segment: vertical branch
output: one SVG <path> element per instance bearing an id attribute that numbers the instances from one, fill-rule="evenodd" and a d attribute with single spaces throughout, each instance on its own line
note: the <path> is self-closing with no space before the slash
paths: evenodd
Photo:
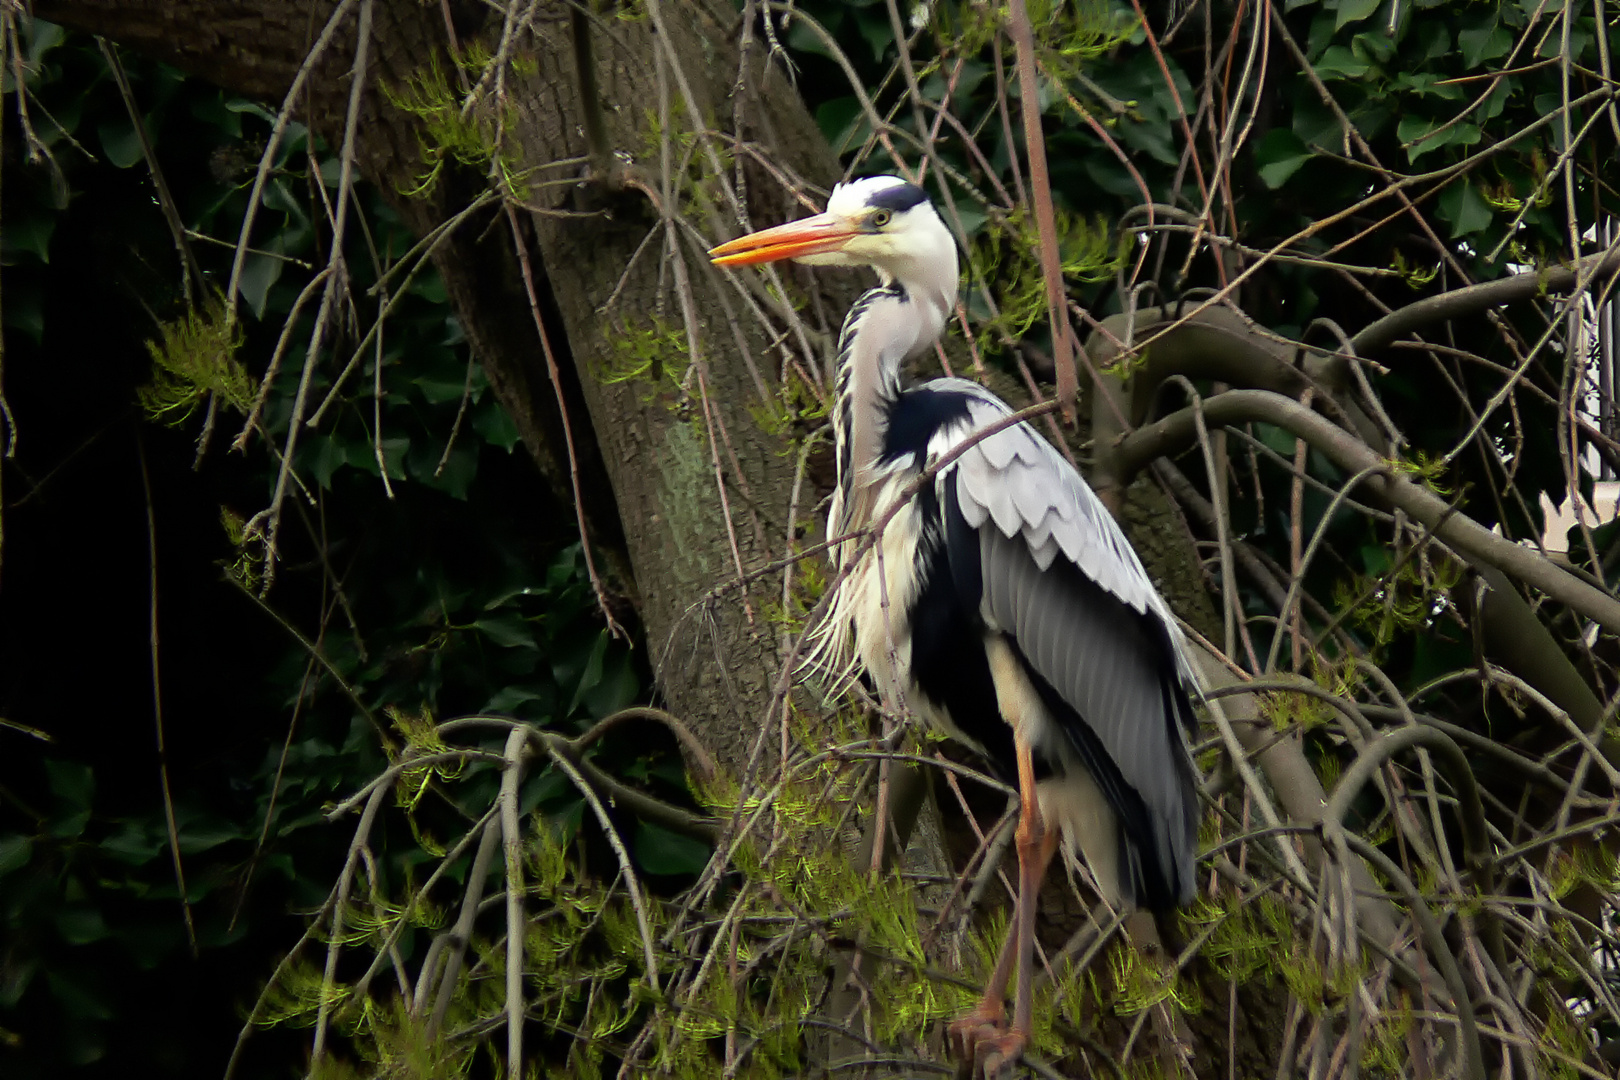
<path id="1" fill-rule="evenodd" d="M 236 302 L 253 226 L 281 139 L 291 118 L 294 106 L 316 64 L 325 51 L 355 0 L 342 0 L 332 13 L 293 79 L 279 111 L 259 163 L 239 234 L 226 291 L 227 318 L 235 322 Z"/>
<path id="2" fill-rule="evenodd" d="M 506 889 L 507 938 L 506 979 L 508 1043 L 507 1076 L 518 1077 L 526 1075 L 523 1069 L 522 1038 L 525 1010 L 523 994 L 523 970 L 525 931 L 523 896 L 523 858 L 518 800 L 529 733 L 525 726 L 514 725 L 507 739 L 504 754 L 506 760 L 499 795 Z"/>
<path id="3" fill-rule="evenodd" d="M 1297 588 L 1303 576 L 1302 554 L 1303 540 L 1303 507 L 1304 485 L 1309 448 L 1305 439 L 1296 439 L 1294 459 L 1294 474 L 1291 481 L 1290 506 L 1290 567 L 1292 581 Z M 1275 634 L 1280 637 L 1286 625 L 1291 633 L 1293 670 L 1299 672 L 1303 661 L 1303 637 L 1300 624 L 1301 616 L 1299 605 L 1295 605 L 1290 611 L 1279 612 L 1279 619 L 1287 621 L 1275 627 Z M 1314 390 L 1308 387 L 1300 397 L 1301 406 L 1309 409 Z M 1276 652 L 1274 644 L 1272 650 L 1273 657 Z"/>
<path id="4" fill-rule="evenodd" d="M 641 934 L 647 971 L 647 980 L 655 995 L 661 995 L 659 971 L 645 901 L 628 852 L 597 794 L 567 755 L 559 752 L 552 741 L 546 739 L 545 746 L 555 766 L 566 775 L 590 806 L 619 861 L 619 865 Z"/>
<path id="5" fill-rule="evenodd" d="M 115 46 L 99 35 L 96 41 L 111 73 L 133 128 L 153 185 L 161 213 L 170 230 L 181 265 L 182 293 L 187 306 L 194 306 L 198 299 L 192 287 L 203 288 L 205 281 L 204 275 L 187 238 L 187 233 L 146 131 L 142 115 Z"/>
<path id="6" fill-rule="evenodd" d="M 310 299 L 322 288 L 335 269 L 334 264 L 328 263 L 301 291 L 287 316 L 272 355 L 241 431 L 233 442 L 231 450 L 245 451 L 250 435 L 259 425 L 261 415 L 302 311 Z M 319 422 L 321 410 L 317 410 L 313 422 Z"/>
<path id="7" fill-rule="evenodd" d="M 383 398 L 382 369 L 384 362 L 384 342 L 381 316 L 379 316 L 377 327 L 374 359 L 373 418 L 373 449 L 386 497 L 391 501 L 395 497 L 388 474 L 387 465 L 383 451 L 381 404 Z M 436 478 L 443 469 L 448 458 L 466 408 L 467 395 L 466 390 L 446 444 L 444 454 L 434 474 Z M 381 291 L 380 307 L 386 309 L 388 300 L 387 289 Z M 469 360 L 469 384 L 470 380 L 470 364 Z"/>
<path id="8" fill-rule="evenodd" d="M 1073 423 L 1078 381 L 1074 355 L 1074 338 L 1068 321 L 1054 211 L 1042 129 L 1032 29 L 1024 0 L 1010 0 L 1011 35 L 1016 48 L 1020 93 L 1020 103 L 1030 175 L 1030 184 L 1040 241 L 1040 258 L 1046 289 L 1056 377 L 1056 394 L 1065 423 Z"/>
<path id="9" fill-rule="evenodd" d="M 992 36 L 993 63 L 996 79 L 996 103 L 1017 199 L 1021 203 L 1027 199 L 1014 133 L 1007 105 L 1008 97 L 1006 85 L 1005 65 L 1001 50 L 1001 36 L 999 31 Z"/>
<path id="10" fill-rule="evenodd" d="M 4 484 L 5 462 L 14 459 L 15 439 L 14 419 L 5 394 L 4 376 L 5 366 L 5 350 L 4 335 L 0 333 L 0 445 L 4 446 L 0 453 L 0 568 L 3 568 L 3 558 L 5 534 L 5 511 Z M 13 16 L 8 11 L 0 16 L 0 71 L 4 71 L 11 54 L 11 45 Z M 25 89 L 18 79 L 13 85 L 20 99 Z M 4 155 L 0 154 L 0 163 Z"/>
<path id="11" fill-rule="evenodd" d="M 619 170 L 610 148 L 602 108 L 602 96 L 597 88 L 590 22 L 592 17 L 581 1 L 569 5 L 571 46 L 579 97 L 581 123 L 583 128 L 592 178 L 610 189 L 617 189 L 620 181 Z"/>
<path id="12" fill-rule="evenodd" d="M 348 852 L 331 905 L 331 924 L 311 1056 L 311 1075 L 317 1074 L 325 1050 L 336 986 L 336 971 L 344 933 L 344 918 L 356 867 L 382 804 L 395 787 L 389 783 L 376 783 L 367 801 Z"/>
<path id="13" fill-rule="evenodd" d="M 318 361 L 324 332 L 341 288 L 346 287 L 347 275 L 343 270 L 343 249 L 353 176 L 354 144 L 362 95 L 366 82 L 372 24 L 372 0 L 360 0 L 356 54 L 351 73 L 350 95 L 340 156 L 340 177 L 330 263 L 336 270 L 328 280 L 317 316 L 288 427 L 287 438 L 270 507 L 263 514 L 269 518 L 265 530 L 265 573 L 261 593 L 267 593 L 274 581 L 282 506 L 293 465 L 299 431 L 303 425 L 314 368 Z"/>
<path id="14" fill-rule="evenodd" d="M 135 438 L 139 468 L 145 501 L 149 563 L 149 631 L 154 723 L 161 789 L 167 830 L 178 891 L 189 945 L 193 957 L 198 956 L 199 950 L 182 864 L 168 768 L 162 708 L 158 613 L 158 581 L 155 512 L 144 446 L 137 429 Z"/>
<path id="15" fill-rule="evenodd" d="M 610 633 L 616 638 L 624 639 L 627 635 L 613 615 L 594 560 L 584 509 L 578 461 L 568 408 L 563 392 L 558 364 L 540 309 L 529 256 L 516 213 L 511 204 L 507 203 L 505 208 L 522 274 L 527 298 L 545 359 L 548 373 L 556 398 L 566 446 L 576 519 L 586 566 L 596 600 Z"/>
<path id="16" fill-rule="evenodd" d="M 501 822 L 492 814 L 483 828 L 479 848 L 465 880 L 466 886 L 456 923 L 446 932 L 435 939 L 434 947 L 445 954 L 433 1011 L 426 1021 L 425 1034 L 430 1040 L 440 1030 L 451 1000 L 478 913 L 490 866 L 501 837 Z M 414 1009 L 418 1019 L 425 1007 L 434 972 L 431 965 L 426 964 L 419 976 Z"/>
<path id="17" fill-rule="evenodd" d="M 272 779 L 260 834 L 242 876 L 231 918 L 227 931 L 234 930 L 249 891 L 255 871 L 267 845 L 287 764 L 292 751 L 292 744 L 305 701 L 309 696 L 311 678 L 314 673 L 315 661 L 310 657 L 306 663 L 294 701 L 292 714 Z"/>

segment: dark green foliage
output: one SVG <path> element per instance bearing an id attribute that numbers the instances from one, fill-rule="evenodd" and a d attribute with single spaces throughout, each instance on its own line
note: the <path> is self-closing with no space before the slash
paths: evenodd
<path id="1" fill-rule="evenodd" d="M 7 69 L 3 282 L 8 395 L 21 435 L 16 463 L 7 462 L 0 722 L 0 1076 L 219 1076 L 242 1018 L 298 930 L 287 915 L 319 906 L 343 857 L 343 844 L 322 813 L 386 760 L 372 716 L 502 711 L 570 734 L 645 693 L 639 660 L 601 629 L 569 509 L 550 506 L 509 419 L 494 401 L 431 267 L 398 262 L 415 244 L 375 190 L 359 188 L 365 216 L 347 246 L 352 300 L 365 322 L 328 336 L 311 382 L 317 403 L 356 353 L 359 362 L 319 428 L 300 442 L 296 465 L 319 504 L 289 503 L 278 582 L 262 608 L 247 596 L 264 582 L 262 555 L 242 529 L 275 485 L 276 463 L 257 434 L 242 455 L 229 453 L 287 317 L 331 241 L 316 184 L 336 193 L 336 162 L 295 122 L 280 147 L 244 269 L 241 321 L 228 328 L 219 299 L 271 113 L 126 55 L 122 60 L 211 292 L 185 304 L 178 261 L 127 114 L 96 45 L 44 23 L 24 24 L 30 119 L 51 159 L 29 165 Z M 154 747 L 144 498 L 134 441 L 145 447 L 158 547 L 159 651 L 169 772 L 189 916 L 179 899 Z M 415 820 L 378 837 L 379 868 L 407 881 L 455 807 L 427 791 Z M 282 442 L 316 304 L 306 304 L 262 409 L 264 432 Z M 667 750 L 643 739 L 626 752 L 610 740 L 600 760 L 669 787 Z M 286 1076 L 302 1057 L 296 1042 L 271 1036 L 238 1068 L 237 1076 Z M 526 801 L 578 826 L 579 795 L 541 772 Z M 210 391 L 218 401 L 217 428 L 199 474 L 189 469 Z M 649 871 L 690 873 L 692 853 L 659 844 Z M 391 301 L 380 350 L 362 328 Z M 317 663 L 275 620 L 292 624 L 325 658 Z M 373 398 L 381 358 L 381 431 Z M 493 790 L 488 769 L 465 784 Z"/>

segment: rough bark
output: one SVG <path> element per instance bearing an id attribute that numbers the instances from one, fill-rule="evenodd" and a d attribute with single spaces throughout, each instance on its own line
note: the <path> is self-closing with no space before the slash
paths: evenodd
<path id="1" fill-rule="evenodd" d="M 668 230 L 649 195 L 626 190 L 601 215 L 584 217 L 536 213 L 533 223 L 618 505 L 640 594 L 651 658 L 675 710 L 696 721 L 722 762 L 744 762 L 757 737 L 777 667 L 777 637 L 761 595 L 735 591 L 710 600 L 715 589 L 784 553 L 793 462 L 757 418 L 762 402 L 737 345 L 737 333 L 772 386 L 769 344 L 755 320 L 731 318 L 720 294 L 731 287 L 706 265 L 700 244 L 678 226 Z M 614 25 L 612 34 L 596 34 L 595 76 L 609 148 L 643 183 L 658 184 L 656 121 L 682 140 L 693 136 L 690 115 L 724 117 L 739 60 L 728 38 L 737 17 L 728 5 L 681 5 L 680 14 Z M 792 172 L 827 184 L 836 178 L 835 163 L 804 108 L 778 74 L 753 66 L 747 85 L 761 87 L 759 128 L 737 134 L 767 144 L 773 157 Z M 579 82 L 560 77 L 524 96 L 528 111 L 521 129 L 525 161 L 550 161 L 587 156 Z M 621 378 L 626 334 L 653 334 L 658 368 L 633 378 Z M 694 224 L 716 240 L 728 227 L 718 213 Z M 689 325 L 683 317 L 683 275 L 697 316 Z M 572 44 L 560 30 L 547 36 L 560 57 Z M 676 67 L 697 101 L 684 103 Z M 555 199 L 555 210 L 591 206 Z M 703 169 L 704 152 L 694 150 L 694 168 Z M 682 203 L 678 175 L 670 201 Z M 764 213 L 791 216 L 780 204 Z M 725 476 L 724 505 L 716 479 Z"/>

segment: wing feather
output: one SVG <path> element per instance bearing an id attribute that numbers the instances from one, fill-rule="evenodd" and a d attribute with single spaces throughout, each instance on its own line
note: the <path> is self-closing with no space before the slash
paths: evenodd
<path id="1" fill-rule="evenodd" d="M 1182 635 L 1170 611 L 1111 515 L 1074 468 L 1026 423 L 973 440 L 1011 413 L 1006 405 L 974 382 L 940 379 L 929 386 L 961 393 L 970 399 L 966 420 L 938 433 L 928 446 L 930 459 L 961 449 L 935 481 L 941 505 L 958 518 L 946 526 L 952 563 L 975 564 L 977 589 L 963 599 L 977 604 L 989 629 L 1006 634 L 1035 676 L 1056 730 L 1039 750 L 1054 760 L 1080 759 L 1118 815 L 1124 834 L 1121 864 L 1132 879 L 1121 884 L 1147 903 L 1183 902 L 1191 893 L 1198 818 L 1195 775 L 1182 729 L 1193 721 L 1187 695 L 1198 689 Z"/>
<path id="2" fill-rule="evenodd" d="M 1131 850 L 1124 853 L 1140 879 L 1127 884 L 1136 898 L 1160 906 L 1189 898 L 1197 839 L 1198 808 L 1195 777 L 1182 728 L 1184 701 L 1171 644 L 1151 616 L 1132 611 L 1063 559 L 1042 571 L 1021 539 L 984 527 L 977 532 L 982 579 L 981 611 L 988 624 L 1001 628 L 1043 683 L 1054 731 L 1047 741 L 1060 738 L 1070 746 L 1037 746 L 1037 751 L 1060 760 L 1078 755 L 1114 807 Z"/>
<path id="3" fill-rule="evenodd" d="M 1186 656 L 1184 639 L 1174 618 L 1112 516 L 1076 470 L 1027 423 L 1016 424 L 973 442 L 979 433 L 1003 420 L 1012 412 L 1004 402 L 977 384 L 963 379 L 939 379 L 926 384 L 931 388 L 963 394 L 969 399 L 968 420 L 939 432 L 928 447 L 933 459 L 971 442 L 944 475 L 953 476 L 960 510 L 969 525 L 979 529 L 989 519 L 1005 538 L 1022 537 L 1037 565 L 1045 570 L 1059 551 L 1091 581 L 1134 611 L 1162 622 L 1174 649 L 1177 673 L 1189 691 L 1197 692 L 1198 679 Z"/>

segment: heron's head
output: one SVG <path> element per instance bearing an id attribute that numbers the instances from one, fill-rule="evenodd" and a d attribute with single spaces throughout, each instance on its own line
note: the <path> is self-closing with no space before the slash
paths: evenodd
<path id="1" fill-rule="evenodd" d="M 958 275 L 957 252 L 953 238 L 922 189 L 896 176 L 875 176 L 836 185 L 829 198 L 826 212 L 744 236 L 710 250 L 715 265 L 750 265 L 789 259 L 813 265 L 873 266 L 886 279 L 913 289 L 921 288 L 941 297 L 947 309 L 955 295 Z"/>

